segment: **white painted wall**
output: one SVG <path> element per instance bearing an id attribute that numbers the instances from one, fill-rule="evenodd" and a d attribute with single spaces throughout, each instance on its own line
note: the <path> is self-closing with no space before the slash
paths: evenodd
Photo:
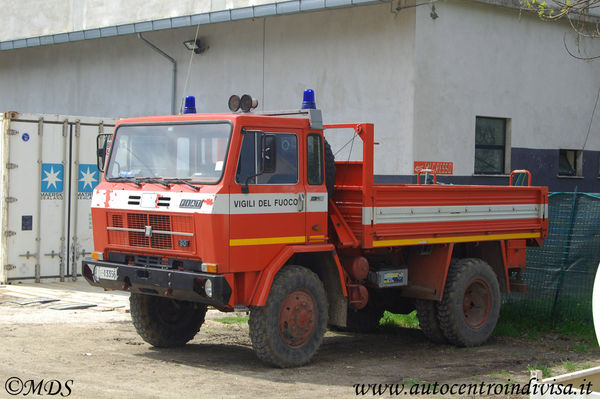
<path id="1" fill-rule="evenodd" d="M 285 0 L 185 0 L 170 1 L 158 0 L 24 0 L 17 1 L 11 0 L 0 0 L 1 15 L 3 16 L 0 26 L 0 41 L 10 40 L 89 29 L 173 17 L 203 13 L 270 3 L 277 3 Z"/>
<path id="2" fill-rule="evenodd" d="M 474 2 L 444 0 L 435 2 L 439 19 L 431 20 L 429 5 L 404 9 L 395 15 L 388 4 L 348 8 L 200 26 L 199 36 L 211 46 L 206 53 L 193 59 L 189 88 L 185 94 L 183 88 L 190 54 L 181 43 L 194 37 L 195 27 L 147 33 L 146 37 L 178 61 L 177 96 L 196 94 L 198 112 L 227 112 L 226 102 L 229 95 L 248 93 L 258 98 L 262 110 L 298 108 L 304 88 L 313 88 L 317 94 L 317 105 L 323 109 L 325 122 L 374 122 L 376 127 L 376 174 L 411 175 L 413 160 L 454 162 L 454 175 L 473 174 L 475 127 L 475 115 L 512 118 L 512 147 L 577 149 L 585 140 L 596 95 L 600 86 L 600 63 L 575 60 L 564 52 L 562 40 L 567 25 L 540 22 L 536 17 L 520 16 L 515 10 Z M 0 110 L 119 117 L 170 113 L 171 83 L 171 64 L 132 35 L 0 52 Z M 600 113 L 598 109 L 585 150 L 600 150 Z M 600 40 L 584 44 L 589 54 L 600 54 Z M 348 136 L 332 141 L 338 148 Z"/>
<path id="3" fill-rule="evenodd" d="M 435 3 L 439 19 L 430 19 L 430 7 L 417 7 L 416 49 L 415 140 L 414 153 L 417 160 L 454 162 L 454 175 L 472 175 L 474 166 L 475 130 L 475 116 L 512 118 L 512 147 L 581 149 L 586 137 L 597 93 L 600 87 L 600 61 L 588 62 L 574 59 L 567 54 L 563 46 L 563 36 L 572 34 L 567 24 L 542 22 L 532 15 L 520 15 L 518 11 L 489 5 L 459 1 L 442 1 Z M 585 150 L 600 150 L 600 115 L 596 114 Z M 600 40 L 584 43 L 589 55 L 600 55 Z"/>
<path id="4" fill-rule="evenodd" d="M 384 4 L 200 26 L 199 36 L 211 46 L 206 53 L 193 59 L 188 90 L 182 93 L 190 54 L 181 43 L 194 38 L 195 28 L 146 33 L 146 37 L 178 61 L 178 99 L 187 94 L 196 95 L 198 112 L 228 112 L 227 99 L 232 94 L 251 94 L 259 99 L 261 110 L 299 109 L 304 88 L 314 88 L 318 107 L 323 109 L 325 122 L 375 122 L 376 137 L 383 145 L 376 147 L 376 173 L 409 174 L 412 163 L 412 146 L 414 31 L 414 9 L 396 15 L 390 12 L 390 4 Z M 19 111 L 119 117 L 170 113 L 171 65 L 165 58 L 154 52 L 135 35 L 0 52 L 0 110 L 10 109 Z M 343 140 L 332 139 L 334 148 Z"/>

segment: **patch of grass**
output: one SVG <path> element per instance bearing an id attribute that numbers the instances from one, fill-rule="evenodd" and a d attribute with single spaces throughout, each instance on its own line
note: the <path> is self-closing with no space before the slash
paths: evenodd
<path id="1" fill-rule="evenodd" d="M 387 327 L 419 328 L 419 325 L 415 310 L 409 314 L 396 314 L 385 311 L 383 316 L 380 321 L 380 325 Z"/>
<path id="2" fill-rule="evenodd" d="M 529 371 L 538 370 L 542 371 L 543 378 L 546 378 L 551 376 L 550 370 L 546 365 L 536 364 L 532 364 L 534 365 L 529 365 L 527 368 Z"/>
<path id="3" fill-rule="evenodd" d="M 570 338 L 583 341 L 587 345 L 594 348 L 598 346 L 595 336 L 593 325 L 589 320 L 577 319 L 554 319 L 547 309 L 547 305 L 542 304 L 535 301 L 520 301 L 518 302 L 510 302 L 502 306 L 498 323 L 493 335 L 504 337 L 538 339 L 545 334 L 551 333 Z M 579 350 L 584 349 L 581 346 Z"/>
<path id="4" fill-rule="evenodd" d="M 583 354 L 587 353 L 589 350 L 589 349 L 588 345 L 584 342 L 579 342 L 574 346 L 574 350 L 576 353 Z"/>
<path id="5" fill-rule="evenodd" d="M 497 378 L 507 379 L 510 377 L 510 373 L 509 373 L 506 371 L 502 371 L 498 372 L 492 372 L 488 374 L 490 377 Z"/>
<path id="6" fill-rule="evenodd" d="M 521 334 L 517 328 L 513 324 L 511 320 L 504 320 L 500 319 L 494 331 L 494 336 L 515 338 L 520 336 Z"/>
<path id="7" fill-rule="evenodd" d="M 403 382 L 406 385 L 416 385 L 421 383 L 421 381 L 417 378 L 407 378 L 409 379 L 404 379 Z"/>
<path id="8" fill-rule="evenodd" d="M 554 330 L 558 333 L 562 335 L 569 336 L 582 339 L 589 341 L 593 343 L 597 342 L 596 340 L 594 328 L 592 323 L 588 321 L 570 320 L 564 320 L 557 324 Z"/>
<path id="9" fill-rule="evenodd" d="M 532 339 L 538 339 L 540 336 L 540 332 L 536 326 L 531 326 L 527 331 L 527 338 Z"/>
<path id="10" fill-rule="evenodd" d="M 562 365 L 568 373 L 574 372 L 576 370 L 576 366 L 573 362 L 569 361 L 564 361 L 563 360 Z"/>
<path id="11" fill-rule="evenodd" d="M 249 317 L 245 316 L 247 317 L 229 317 L 215 318 L 214 320 L 218 322 L 220 322 L 224 324 L 232 324 L 243 323 L 247 323 L 249 319 Z"/>

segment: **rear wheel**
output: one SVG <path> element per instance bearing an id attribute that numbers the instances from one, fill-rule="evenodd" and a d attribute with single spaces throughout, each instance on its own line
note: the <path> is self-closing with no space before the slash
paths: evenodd
<path id="1" fill-rule="evenodd" d="M 459 346 L 479 346 L 489 339 L 498 321 L 500 306 L 500 295 L 499 286 L 496 275 L 490 266 L 481 259 L 467 258 L 458 261 L 450 267 L 443 297 L 438 307 L 440 327 L 449 342 Z"/>
<path id="2" fill-rule="evenodd" d="M 448 343 L 441 328 L 438 318 L 438 308 L 437 310 L 438 301 L 418 299 L 416 302 L 417 318 L 418 318 L 420 327 L 427 338 L 434 343 L 443 344 Z"/>
<path id="3" fill-rule="evenodd" d="M 130 297 L 130 310 L 133 323 L 139 335 L 150 344 L 157 347 L 172 347 L 184 345 L 196 335 L 204 321 L 207 309 L 207 305 L 155 296 L 133 293 Z"/>
<path id="4" fill-rule="evenodd" d="M 274 280 L 265 306 L 252 308 L 249 323 L 251 341 L 256 354 L 262 361 L 278 367 L 295 367 L 305 364 L 310 361 L 320 346 L 325 332 L 328 314 L 328 306 L 323 286 L 317 275 L 304 267 L 292 265 L 288 265 L 278 273 Z"/>

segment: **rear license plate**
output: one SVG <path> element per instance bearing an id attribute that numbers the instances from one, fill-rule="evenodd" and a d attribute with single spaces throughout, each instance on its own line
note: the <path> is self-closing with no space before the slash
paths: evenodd
<path id="1" fill-rule="evenodd" d="M 117 280 L 118 277 L 117 272 L 117 268 L 114 267 L 96 266 L 94 270 L 94 276 L 96 280 L 101 280 L 99 279 L 108 280 Z"/>

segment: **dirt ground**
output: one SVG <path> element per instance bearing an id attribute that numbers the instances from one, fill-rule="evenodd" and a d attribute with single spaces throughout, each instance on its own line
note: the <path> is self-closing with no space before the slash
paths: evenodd
<path id="1" fill-rule="evenodd" d="M 124 293 L 104 293 L 78 282 L 0 286 L 0 397 L 13 397 L 7 391 L 17 392 L 20 383 L 12 377 L 17 377 L 25 386 L 18 396 L 39 396 L 32 393 L 25 395 L 28 384 L 55 380 L 54 392 L 59 381 L 63 387 L 59 395 L 77 398 L 288 398 L 357 398 L 355 384 L 406 384 L 406 389 L 400 396 L 417 397 L 408 391 L 411 384 L 456 383 L 527 383 L 529 377 L 528 366 L 539 365 L 548 367 L 554 375 L 566 372 L 561 365 L 564 360 L 572 362 L 579 368 L 600 365 L 600 353 L 596 350 L 574 352 L 576 341 L 548 335 L 538 340 L 494 338 L 487 345 L 476 348 L 459 348 L 430 344 L 417 329 L 399 329 L 372 334 L 353 334 L 328 331 L 320 350 L 310 365 L 294 369 L 274 369 L 262 364 L 253 353 L 246 323 L 223 324 L 218 318 L 232 315 L 210 310 L 208 319 L 195 339 L 181 349 L 156 349 L 143 342 L 134 330 L 128 311 L 128 295 Z M 97 306 L 76 310 L 56 310 L 55 306 L 93 304 Z M 40 298 L 61 299 L 55 302 L 23 304 L 24 300 L 40 300 Z M 365 396 L 378 396 L 369 391 Z M 389 391 L 381 396 L 391 397 Z"/>

